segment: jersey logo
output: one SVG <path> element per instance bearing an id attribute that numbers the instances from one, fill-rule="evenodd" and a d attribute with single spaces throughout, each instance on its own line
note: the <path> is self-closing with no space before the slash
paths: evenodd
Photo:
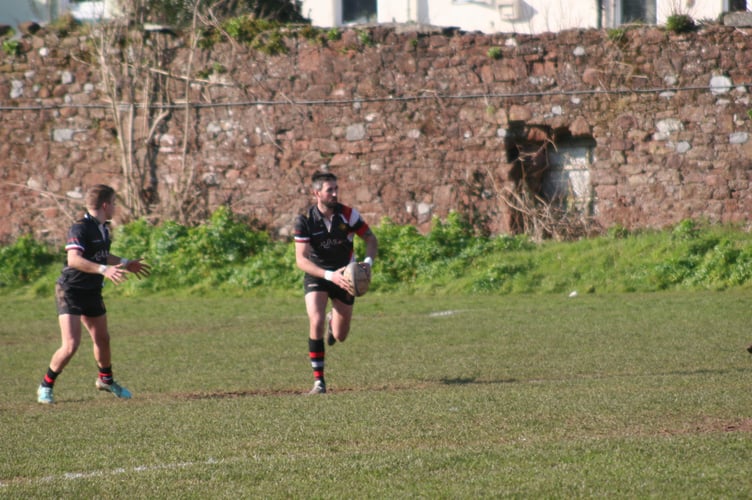
<path id="1" fill-rule="evenodd" d="M 323 240 L 320 244 L 320 246 L 325 249 L 327 249 L 335 247 L 340 244 L 340 240 L 336 239 L 330 239 L 332 238 L 325 240 Z"/>

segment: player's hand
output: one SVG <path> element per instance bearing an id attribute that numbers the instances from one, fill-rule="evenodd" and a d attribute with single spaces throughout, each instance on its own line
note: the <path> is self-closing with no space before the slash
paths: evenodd
<path id="1" fill-rule="evenodd" d="M 371 280 L 372 276 L 371 272 L 372 266 L 367 262 L 360 262 L 358 266 L 365 270 L 369 281 Z"/>
<path id="2" fill-rule="evenodd" d="M 140 258 L 129 261 L 127 264 L 119 266 L 131 273 L 135 274 L 139 279 L 145 278 L 151 274 L 151 268 L 149 264 L 143 262 L 143 258 Z"/>
<path id="3" fill-rule="evenodd" d="M 127 280 L 127 275 L 126 270 L 122 268 L 122 265 L 111 265 L 107 266 L 103 274 L 104 277 L 110 280 L 117 285 Z"/>
<path id="4" fill-rule="evenodd" d="M 351 295 L 355 295 L 354 285 L 349 279 L 344 276 L 345 266 L 335 271 L 333 278 L 333 282 L 345 290 Z"/>

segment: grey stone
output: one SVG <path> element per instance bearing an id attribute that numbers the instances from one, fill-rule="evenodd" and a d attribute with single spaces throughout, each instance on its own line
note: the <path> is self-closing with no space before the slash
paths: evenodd
<path id="1" fill-rule="evenodd" d="M 710 81 L 710 86 L 712 94 L 721 94 L 729 92 L 733 87 L 733 83 L 729 77 L 725 76 L 713 76 Z"/>
<path id="2" fill-rule="evenodd" d="M 351 141 L 356 141 L 363 140 L 366 136 L 366 130 L 364 125 L 360 123 L 354 124 L 347 127 L 346 136 L 346 140 Z"/>
<path id="3" fill-rule="evenodd" d="M 752 12 L 731 12 L 723 15 L 723 24 L 727 26 L 744 27 L 748 27 L 752 26 Z"/>
<path id="4" fill-rule="evenodd" d="M 72 140 L 75 134 L 75 129 L 63 128 L 65 129 L 53 129 L 53 140 L 56 142 L 67 142 Z"/>
<path id="5" fill-rule="evenodd" d="M 730 144 L 743 144 L 747 142 L 749 138 L 749 134 L 746 132 L 735 132 L 729 135 L 729 140 Z"/>

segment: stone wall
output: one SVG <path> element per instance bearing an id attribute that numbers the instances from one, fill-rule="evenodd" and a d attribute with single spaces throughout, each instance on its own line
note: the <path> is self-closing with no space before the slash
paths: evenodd
<path id="1" fill-rule="evenodd" d="M 339 40 L 287 36 L 288 54 L 270 56 L 238 44 L 221 44 L 191 53 L 183 39 L 167 34 L 150 34 L 163 48 L 163 64 L 142 81 L 172 100 L 151 141 L 144 145 L 145 127 L 162 110 L 134 107 L 137 155 L 148 167 L 138 188 L 154 222 L 167 218 L 197 221 L 223 203 L 281 237 L 289 237 L 293 217 L 309 203 L 308 181 L 313 170 L 327 168 L 339 175 L 342 201 L 357 206 L 372 224 L 384 217 L 427 230 L 432 217 L 444 218 L 451 210 L 459 211 L 494 234 L 519 230 L 519 215 L 509 197 L 524 181 L 532 193 L 549 198 L 557 191 L 603 226 L 662 227 L 690 217 L 717 222 L 747 222 L 752 207 L 749 85 L 752 81 L 752 30 L 714 25 L 680 36 L 655 27 L 635 27 L 619 31 L 576 30 L 538 36 L 505 34 L 487 35 L 406 27 L 382 27 L 345 31 Z M 81 213 L 81 193 L 92 183 L 105 182 L 124 192 L 126 187 L 113 114 L 87 37 L 40 32 L 23 37 L 21 55 L 0 54 L 0 241 L 6 242 L 25 232 L 58 243 L 71 219 Z M 128 218 L 128 207 L 122 207 L 117 222 Z M 191 179 L 189 191 L 181 191 L 184 180 Z"/>

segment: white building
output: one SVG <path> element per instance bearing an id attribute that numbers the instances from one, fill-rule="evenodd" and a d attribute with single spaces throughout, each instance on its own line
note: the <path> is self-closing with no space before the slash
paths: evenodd
<path id="1" fill-rule="evenodd" d="M 83 1 L 79 0 L 0 0 L 0 23 L 16 27 L 22 22 L 31 21 L 44 24 L 53 20 L 68 12 L 72 12 L 77 19 L 88 20 L 95 20 L 110 16 L 116 11 L 116 0 Z"/>
<path id="2" fill-rule="evenodd" d="M 650 24 L 664 24 L 668 16 L 678 13 L 687 14 L 696 20 L 717 20 L 724 12 L 752 10 L 752 0 L 302 0 L 301 13 L 312 21 L 313 25 L 324 28 L 337 27 L 355 24 L 392 23 L 409 23 L 458 28 L 465 31 L 527 33 L 553 32 L 571 28 L 612 28 L 631 22 L 644 22 Z M 0 0 L 0 23 L 15 26 L 24 21 L 48 22 L 67 12 L 72 12 L 78 19 L 89 20 L 111 17 L 117 10 L 117 0 Z"/>
<path id="3" fill-rule="evenodd" d="M 0 0 L 0 24 L 10 25 L 16 28 L 20 22 L 33 21 L 42 23 L 47 22 L 57 17 L 61 11 L 59 8 L 58 1 L 46 0 L 48 1 L 30 0 Z"/>
<path id="4" fill-rule="evenodd" d="M 663 24 L 671 14 L 686 14 L 697 20 L 717 20 L 722 13 L 752 8 L 752 0 L 303 0 L 301 13 L 312 20 L 314 26 L 325 28 L 367 23 L 410 23 L 459 28 L 465 31 L 530 33 L 539 33 L 574 28 L 609 28 L 632 22 L 642 22 L 650 24 Z"/>

